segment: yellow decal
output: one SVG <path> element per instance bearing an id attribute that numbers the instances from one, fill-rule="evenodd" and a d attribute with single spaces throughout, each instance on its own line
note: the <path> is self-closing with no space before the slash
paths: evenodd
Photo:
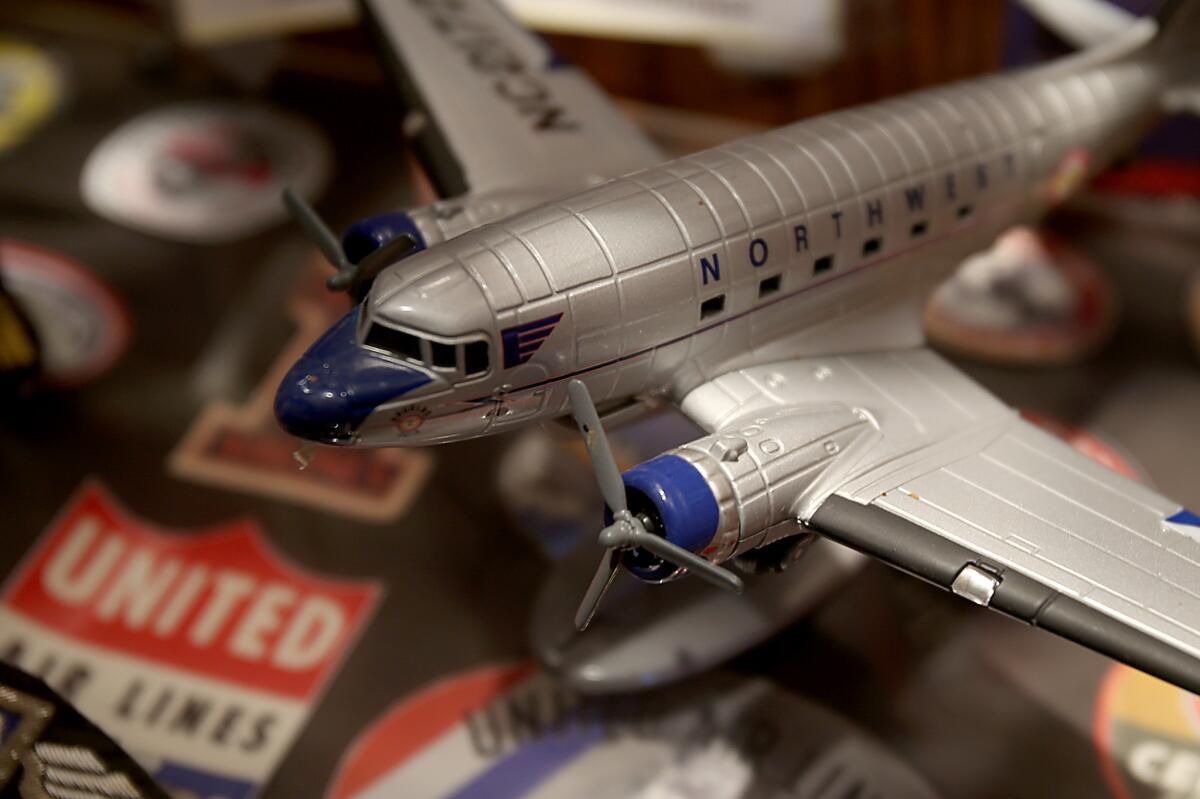
<path id="1" fill-rule="evenodd" d="M 65 91 L 63 75 L 51 58 L 39 48 L 10 39 L 0 39 L 0 152 L 13 147 L 50 116 L 60 103 Z"/>

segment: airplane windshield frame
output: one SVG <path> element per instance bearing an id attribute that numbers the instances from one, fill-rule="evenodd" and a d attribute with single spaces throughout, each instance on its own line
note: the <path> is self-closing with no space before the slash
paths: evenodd
<path id="1" fill-rule="evenodd" d="M 413 364 L 440 374 L 467 379 L 475 379 L 487 375 L 491 370 L 489 341 L 480 335 L 454 338 L 435 338 L 423 333 L 386 324 L 374 319 L 367 319 L 358 343 L 365 348 L 397 360 Z"/>

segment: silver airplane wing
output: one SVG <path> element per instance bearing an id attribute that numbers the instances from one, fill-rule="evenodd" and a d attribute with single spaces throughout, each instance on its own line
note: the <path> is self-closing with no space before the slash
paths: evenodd
<path id="1" fill-rule="evenodd" d="M 818 465 L 807 467 L 801 479 L 781 477 L 765 491 L 782 490 L 794 518 L 815 531 L 978 603 L 1058 634 L 1200 694 L 1200 517 L 1137 483 L 1100 466 L 1065 443 L 1033 426 L 936 354 L 920 349 L 806 359 L 758 366 L 727 373 L 690 392 L 681 403 L 685 412 L 715 436 L 748 435 L 759 429 L 825 431 L 769 448 L 781 464 L 787 448 L 825 451 Z"/>
<path id="2" fill-rule="evenodd" d="M 362 0 L 365 20 L 374 28 L 384 53 L 385 63 L 410 110 L 409 132 L 436 187 L 443 197 L 535 186 L 571 189 L 666 160 L 656 147 L 618 110 L 582 71 L 562 62 L 541 38 L 520 26 L 490 0 Z"/>

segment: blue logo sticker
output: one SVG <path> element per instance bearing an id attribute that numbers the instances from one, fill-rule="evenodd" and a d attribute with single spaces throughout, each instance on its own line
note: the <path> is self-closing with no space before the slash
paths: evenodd
<path id="1" fill-rule="evenodd" d="M 1165 520 L 1170 523 L 1200 527 L 1200 516 L 1189 510 L 1182 508 L 1177 512 Z"/>
<path id="2" fill-rule="evenodd" d="M 527 362 L 532 357 L 551 334 L 562 317 L 562 312 L 541 319 L 504 329 L 501 334 L 505 369 Z"/>

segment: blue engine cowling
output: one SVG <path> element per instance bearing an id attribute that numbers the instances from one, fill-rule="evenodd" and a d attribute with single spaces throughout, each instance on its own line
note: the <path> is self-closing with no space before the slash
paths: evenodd
<path id="1" fill-rule="evenodd" d="M 407 234 L 412 236 L 416 242 L 416 246 L 409 254 L 419 252 L 426 248 L 426 242 L 417 225 L 409 214 L 402 212 L 391 212 L 363 219 L 350 226 L 342 236 L 342 250 L 351 263 L 358 263 L 369 254 L 398 236 Z"/>
<path id="2" fill-rule="evenodd" d="M 687 550 L 702 552 L 717 534 L 720 515 L 718 503 L 707 481 L 696 467 L 677 455 L 663 454 L 623 473 L 630 511 L 636 515 L 644 514 L 652 521 L 653 531 Z M 633 550 L 624 554 L 623 563 L 636 577 L 653 582 L 660 582 L 674 575 L 676 568 L 647 552 Z M 606 524 L 611 522 L 611 514 L 606 507 Z"/>

